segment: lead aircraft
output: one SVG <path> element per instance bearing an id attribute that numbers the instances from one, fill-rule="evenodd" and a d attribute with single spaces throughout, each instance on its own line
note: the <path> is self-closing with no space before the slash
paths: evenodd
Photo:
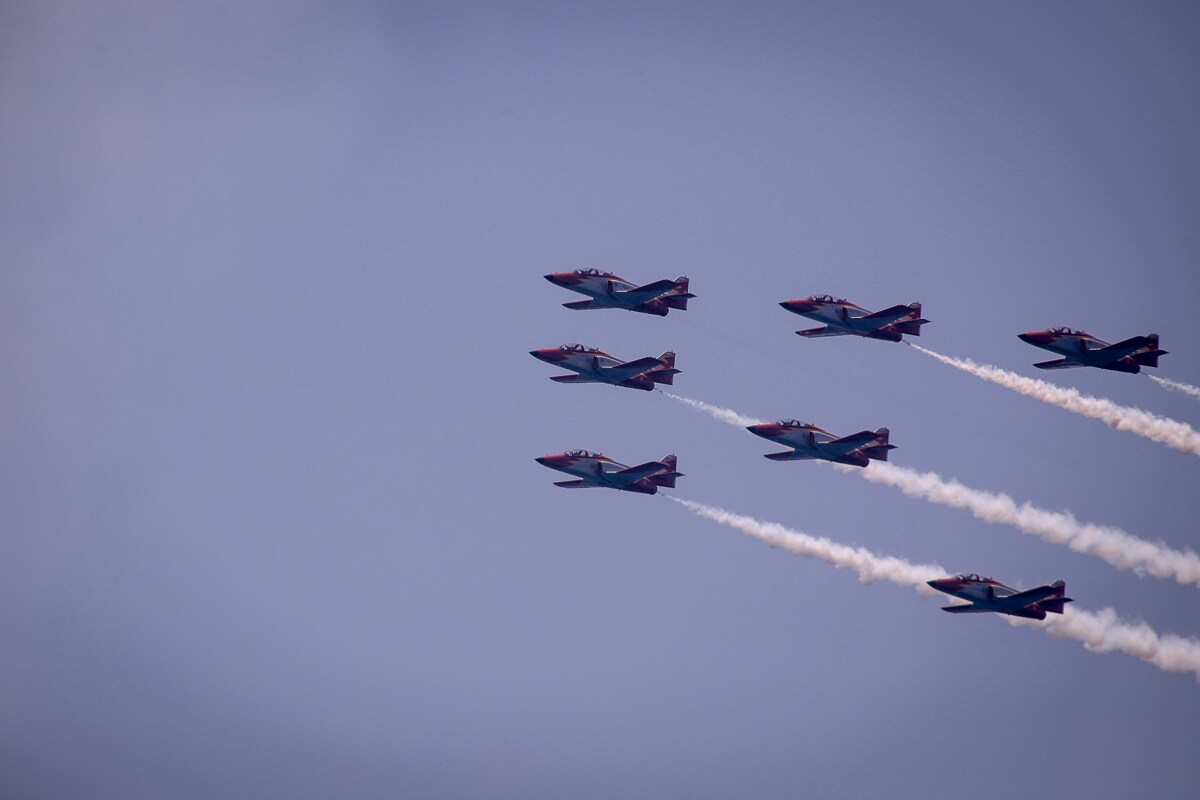
<path id="1" fill-rule="evenodd" d="M 665 279 L 639 286 L 611 273 L 592 268 L 582 268 L 567 272 L 552 273 L 543 277 L 556 285 L 589 296 L 588 300 L 563 303 L 565 307 L 576 310 L 611 308 L 625 309 L 643 313 L 666 316 L 671 309 L 687 310 L 687 300 L 696 296 L 688 291 L 689 281 L 687 277 L 680 277 L 673 281 Z"/>
<path id="2" fill-rule="evenodd" d="M 951 578 L 936 579 L 927 581 L 928 585 L 940 591 L 970 602 L 966 605 L 945 606 L 942 610 L 953 613 L 972 613 L 995 612 L 1019 617 L 1043 620 L 1048 613 L 1063 614 L 1064 603 L 1073 602 L 1071 598 L 1065 597 L 1065 583 L 1061 580 L 1026 591 L 1018 591 L 990 578 L 985 578 L 973 573 L 960 573 Z"/>
<path id="3" fill-rule="evenodd" d="M 774 423 L 764 423 L 748 426 L 747 430 L 761 437 L 776 441 L 794 449 L 788 451 L 764 454 L 766 458 L 779 461 L 817 459 L 863 467 L 867 466 L 870 460 L 887 461 L 887 452 L 896 447 L 888 443 L 889 431 L 886 427 L 872 431 L 863 431 L 839 438 L 812 424 L 794 420 L 780 420 Z"/>
<path id="4" fill-rule="evenodd" d="M 534 459 L 540 464 L 577 477 L 577 480 L 557 481 L 554 485 L 564 488 L 608 488 L 646 494 L 656 494 L 659 487 L 675 488 L 675 480 L 683 475 L 677 471 L 677 457 L 672 455 L 631 467 L 607 457 L 600 453 L 592 453 L 586 450 L 571 450 L 560 454 L 543 456 Z"/>
<path id="5" fill-rule="evenodd" d="M 897 342 L 902 341 L 904 335 L 920 336 L 920 327 L 930 321 L 921 317 L 922 306 L 919 302 L 893 306 L 873 313 L 844 299 L 826 295 L 811 295 L 808 299 L 783 301 L 779 304 L 785 309 L 818 322 L 825 323 L 824 327 L 798 330 L 796 334 L 809 338 L 849 335 L 854 335 Z"/>
<path id="6" fill-rule="evenodd" d="M 675 368 L 675 354 L 669 350 L 657 357 L 646 357 L 624 362 L 596 348 L 578 344 L 564 344 L 556 348 L 548 348 L 528 351 L 537 359 L 571 370 L 576 374 L 551 376 L 551 380 L 563 383 L 583 383 L 596 382 L 649 391 L 655 388 L 655 384 L 673 385 L 673 376 L 681 371 Z"/>
<path id="7" fill-rule="evenodd" d="M 1143 366 L 1158 367 L 1158 357 L 1168 353 L 1159 348 L 1159 335 L 1136 336 L 1111 345 L 1085 332 L 1065 327 L 1054 327 L 1043 331 L 1031 332 L 1017 335 L 1022 341 L 1063 356 L 1065 358 L 1035 363 L 1035 367 L 1049 370 L 1090 366 L 1108 370 L 1137 374 Z"/>

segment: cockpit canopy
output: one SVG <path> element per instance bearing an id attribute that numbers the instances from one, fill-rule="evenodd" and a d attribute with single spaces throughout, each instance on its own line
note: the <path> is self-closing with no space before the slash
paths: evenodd
<path id="1" fill-rule="evenodd" d="M 966 581 L 980 582 L 981 581 L 990 581 L 990 578 L 983 578 L 979 575 L 975 573 L 960 573 L 955 575 L 955 579 Z"/>
<path id="2" fill-rule="evenodd" d="M 834 298 L 833 296 L 826 294 L 820 295 L 813 295 L 808 298 L 811 301 L 829 303 L 846 303 L 847 301 L 843 298 Z"/>
<path id="3" fill-rule="evenodd" d="M 604 454 L 598 452 L 594 453 L 581 449 L 579 450 L 574 450 L 568 451 L 564 454 L 569 457 L 594 458 L 600 457 Z"/>
<path id="4" fill-rule="evenodd" d="M 598 270 L 597 268 L 591 267 L 587 268 L 579 268 L 574 270 L 574 274 L 585 276 L 598 277 L 613 277 L 613 273 Z"/>
<path id="5" fill-rule="evenodd" d="M 777 425 L 791 427 L 812 428 L 817 427 L 811 423 L 807 423 L 796 419 L 786 420 L 781 419 L 776 422 Z"/>
<path id="6" fill-rule="evenodd" d="M 560 345 L 560 350 L 568 352 L 585 353 L 596 353 L 600 352 L 599 348 L 586 346 L 581 344 L 573 343 Z"/>
<path id="7" fill-rule="evenodd" d="M 1050 333 L 1072 335 L 1086 335 L 1082 330 L 1075 330 L 1065 326 L 1063 327 L 1052 327 L 1048 329 Z"/>

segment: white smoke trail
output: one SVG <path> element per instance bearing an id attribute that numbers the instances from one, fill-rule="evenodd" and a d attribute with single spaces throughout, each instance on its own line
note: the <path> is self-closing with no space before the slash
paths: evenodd
<path id="1" fill-rule="evenodd" d="M 1147 662 L 1164 671 L 1180 674 L 1192 673 L 1200 683 L 1200 641 L 1171 634 L 1160 634 L 1144 623 L 1131 624 L 1120 619 L 1114 609 L 1107 607 L 1094 612 L 1070 607 L 1062 616 L 1050 615 L 1045 622 L 1009 617 L 1008 621 L 1015 626 L 1030 626 L 1042 629 L 1055 638 L 1071 639 L 1082 643 L 1086 649 L 1098 653 L 1122 652 Z"/>
<path id="2" fill-rule="evenodd" d="M 1200 387 L 1166 379 L 1146 373 L 1142 373 L 1153 381 L 1171 391 L 1183 393 L 1195 400 L 1200 400 Z"/>
<path id="3" fill-rule="evenodd" d="M 1200 456 L 1200 434 L 1187 424 L 1156 415 L 1138 408 L 1122 406 L 1106 399 L 1081 394 L 1077 390 L 1059 387 L 1041 380 L 1028 378 L 990 365 L 980 365 L 968 359 L 959 359 L 943 355 L 909 342 L 911 347 L 941 362 L 1019 393 L 1086 417 L 1100 420 L 1118 430 L 1131 432 L 1189 454 Z"/>
<path id="4" fill-rule="evenodd" d="M 934 564 L 916 564 L 894 557 L 876 555 L 865 549 L 836 543 L 824 538 L 814 537 L 779 525 L 672 496 L 666 496 L 671 500 L 684 506 L 696 514 L 740 531 L 773 546 L 780 547 L 793 554 L 808 558 L 814 558 L 839 568 L 849 568 L 858 573 L 861 582 L 865 584 L 886 580 L 901 586 L 913 588 L 919 593 L 930 598 L 940 594 L 925 581 L 947 575 L 946 569 Z"/>
<path id="5" fill-rule="evenodd" d="M 783 526 L 675 497 L 667 496 L 694 513 L 800 556 L 818 559 L 836 567 L 856 570 L 863 584 L 886 580 L 901 586 L 913 588 L 925 596 L 938 595 L 925 581 L 946 574 L 940 566 L 929 564 L 915 564 L 899 558 L 877 555 L 863 548 L 856 548 L 798 532 Z M 1200 641 L 1169 634 L 1161 635 L 1144 623 L 1132 624 L 1121 620 L 1113 609 L 1107 607 L 1095 612 L 1070 607 L 1064 615 L 1052 615 L 1045 621 L 1008 618 L 1012 625 L 1030 625 L 1044 630 L 1052 636 L 1080 641 L 1088 650 L 1099 653 L 1122 652 L 1147 662 L 1165 671 L 1176 673 L 1192 673 L 1200 683 Z"/>
<path id="6" fill-rule="evenodd" d="M 1080 522 L 1071 513 L 1048 511 L 1025 502 L 1019 505 L 1007 494 L 972 489 L 954 480 L 947 480 L 932 472 L 921 472 L 882 462 L 875 462 L 865 469 L 834 464 L 841 471 L 855 474 L 873 483 L 899 488 L 905 495 L 948 507 L 970 511 L 975 517 L 990 523 L 1003 523 L 1050 542 L 1067 546 L 1077 552 L 1097 557 L 1121 570 L 1133 570 L 1140 574 L 1146 573 L 1160 579 L 1173 579 L 1182 584 L 1200 585 L 1200 557 L 1194 552 L 1173 550 L 1164 544 L 1147 541 L 1118 528 Z"/>
<path id="7" fill-rule="evenodd" d="M 667 392 L 659 389 L 661 393 L 670 398 L 685 404 L 697 410 L 707 414 L 724 423 L 744 428 L 753 425 L 758 424 L 762 421 L 752 417 L 744 416 L 733 410 Z"/>

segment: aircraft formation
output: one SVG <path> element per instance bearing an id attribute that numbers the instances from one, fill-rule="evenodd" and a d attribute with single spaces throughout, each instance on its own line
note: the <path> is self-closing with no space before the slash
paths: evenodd
<path id="1" fill-rule="evenodd" d="M 788 311 L 823 324 L 819 327 L 795 331 L 807 339 L 849 335 L 894 342 L 918 336 L 926 323 L 920 302 L 895 305 L 873 312 L 843 298 L 816 293 L 804 299 L 788 300 L 779 304 Z M 792 419 L 746 426 L 751 433 L 789 448 L 763 455 L 774 461 L 820 460 L 866 468 L 871 460 L 885 461 L 896 446 L 889 442 L 890 432 L 886 426 L 838 437 L 811 423 Z M 666 317 L 670 310 L 686 311 L 691 294 L 687 277 L 660 280 L 639 286 L 615 275 L 590 267 L 544 275 L 551 283 L 587 296 L 587 300 L 563 303 L 572 310 L 614 308 Z M 1033 364 L 1040 369 L 1087 367 L 1137 374 L 1144 367 L 1157 367 L 1161 355 L 1158 334 L 1139 335 L 1112 345 L 1085 332 L 1063 327 L 1019 334 L 1021 340 L 1059 355 L 1059 359 Z M 562 383 L 600 383 L 649 391 L 659 384 L 672 385 L 677 370 L 673 351 L 625 362 L 596 348 L 578 344 L 529 351 L 535 358 L 571 371 L 549 379 Z M 961 573 L 950 577 L 926 581 L 930 587 L 968 602 L 942 608 L 949 613 L 995 613 L 1040 620 L 1048 614 L 1062 614 L 1069 599 L 1062 579 L 1023 592 L 974 573 Z M 554 484 L 563 488 L 606 488 L 655 495 L 660 488 L 676 488 L 678 459 L 674 454 L 631 467 L 600 454 L 582 450 L 535 458 L 538 463 L 574 477 Z"/>

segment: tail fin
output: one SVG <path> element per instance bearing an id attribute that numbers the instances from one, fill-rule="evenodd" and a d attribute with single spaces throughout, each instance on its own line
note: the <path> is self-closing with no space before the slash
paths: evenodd
<path id="1" fill-rule="evenodd" d="M 1065 597 L 1066 588 L 1064 580 L 1057 580 L 1049 585 L 1056 591 L 1053 596 L 1036 604 L 1036 606 L 1044 611 L 1057 614 L 1062 614 L 1066 603 L 1073 602 L 1072 598 Z"/>
<path id="2" fill-rule="evenodd" d="M 1158 360 L 1159 356 L 1167 354 L 1167 351 L 1159 350 L 1159 338 L 1158 334 L 1149 334 L 1146 338 L 1150 340 L 1147 351 L 1133 354 L 1133 358 L 1140 366 L 1158 367 Z"/>
<path id="3" fill-rule="evenodd" d="M 660 355 L 658 359 L 663 362 L 663 366 L 649 371 L 645 374 L 649 379 L 655 383 L 659 383 L 669 385 L 673 385 L 673 376 L 682 372 L 674 367 L 676 357 L 674 352 L 668 351 Z"/>
<path id="4" fill-rule="evenodd" d="M 676 478 L 684 476 L 676 470 L 678 458 L 672 454 L 661 458 L 660 462 L 667 466 L 670 471 L 666 473 L 654 475 L 650 477 L 651 482 L 659 486 L 670 488 L 676 488 Z"/>

